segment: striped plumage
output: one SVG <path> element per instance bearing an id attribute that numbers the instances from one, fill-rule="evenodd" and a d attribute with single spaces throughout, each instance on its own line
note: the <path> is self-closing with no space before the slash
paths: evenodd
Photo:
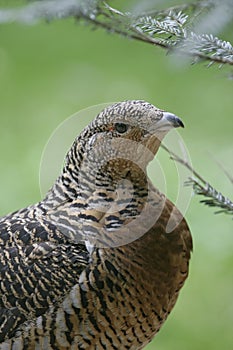
<path id="1" fill-rule="evenodd" d="M 188 266 L 192 242 L 187 224 L 173 204 L 151 184 L 146 175 L 146 167 L 159 148 L 160 141 L 172 127 L 182 126 L 182 122 L 175 116 L 165 112 L 144 101 L 127 101 L 110 106 L 103 111 L 83 131 L 76 139 L 67 155 L 66 162 L 62 173 L 43 201 L 0 219 L 0 350 L 43 349 L 47 350 L 90 349 L 142 349 L 153 337 L 166 319 L 176 301 L 179 292 L 188 274 Z"/>

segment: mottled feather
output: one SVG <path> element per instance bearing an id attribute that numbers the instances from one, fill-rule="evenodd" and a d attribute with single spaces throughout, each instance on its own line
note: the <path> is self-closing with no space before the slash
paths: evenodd
<path id="1" fill-rule="evenodd" d="M 157 333 L 171 311 L 188 274 L 188 267 L 192 245 L 191 235 L 185 219 L 170 201 L 152 185 L 147 176 L 146 167 L 155 155 L 162 139 L 171 128 L 182 126 L 182 122 L 174 115 L 163 111 L 144 101 L 124 101 L 110 106 L 101 112 L 82 132 L 76 139 L 67 155 L 63 171 L 44 199 L 38 203 L 8 215 L 0 219 L 0 350 L 105 349 L 142 349 Z"/>

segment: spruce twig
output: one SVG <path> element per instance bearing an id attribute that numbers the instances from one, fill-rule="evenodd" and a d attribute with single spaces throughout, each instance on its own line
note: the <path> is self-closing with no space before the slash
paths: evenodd
<path id="1" fill-rule="evenodd" d="M 162 144 L 161 147 L 167 151 L 170 155 L 170 158 L 186 167 L 191 173 L 192 171 L 193 176 L 189 177 L 188 181 L 184 184 L 192 186 L 195 194 L 200 195 L 205 197 L 205 199 L 200 200 L 200 202 L 211 207 L 219 208 L 215 213 L 223 213 L 233 215 L 233 202 L 228 198 L 222 195 L 222 193 L 217 190 L 212 186 L 196 171 L 193 168 L 187 161 L 179 157 L 179 156 Z"/>

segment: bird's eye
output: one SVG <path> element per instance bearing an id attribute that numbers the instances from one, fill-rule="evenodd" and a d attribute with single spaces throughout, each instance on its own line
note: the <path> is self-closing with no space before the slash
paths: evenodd
<path id="1" fill-rule="evenodd" d="M 128 128 L 128 125 L 123 123 L 116 123 L 115 125 L 115 129 L 118 133 L 122 133 L 121 134 L 126 132 Z"/>

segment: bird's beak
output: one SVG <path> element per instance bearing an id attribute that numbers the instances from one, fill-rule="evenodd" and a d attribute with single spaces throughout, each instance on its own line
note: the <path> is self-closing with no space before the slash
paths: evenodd
<path id="1" fill-rule="evenodd" d="M 166 125 L 167 123 L 170 124 L 171 127 L 175 127 L 175 128 L 179 127 L 183 127 L 184 129 L 184 125 L 180 118 L 173 114 L 168 112 L 164 112 L 163 115 L 161 122 L 162 121 L 164 121 Z"/>
<path id="2" fill-rule="evenodd" d="M 151 132 L 159 137 L 163 138 L 171 129 L 179 127 L 184 127 L 184 125 L 180 118 L 179 118 L 175 115 L 169 112 L 163 112 L 162 117 L 162 118 L 153 125 L 151 125 Z"/>
<path id="3" fill-rule="evenodd" d="M 184 127 L 184 125 L 180 118 L 179 118 L 175 115 L 169 112 L 163 112 L 161 119 L 154 124 L 151 125 L 151 135 L 147 141 L 147 146 L 153 153 L 154 154 L 156 153 L 159 147 L 162 140 L 167 133 L 174 128 L 180 127 Z"/>

